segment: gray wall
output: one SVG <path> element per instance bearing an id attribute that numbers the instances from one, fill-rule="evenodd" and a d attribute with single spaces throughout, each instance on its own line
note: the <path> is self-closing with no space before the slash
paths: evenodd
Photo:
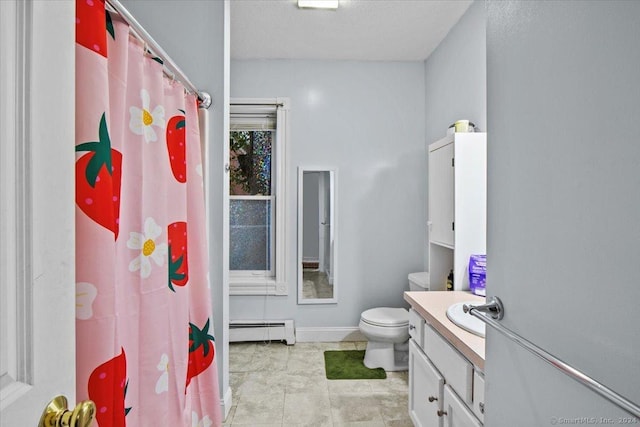
<path id="1" fill-rule="evenodd" d="M 487 291 L 502 298 L 506 312 L 503 324 L 635 402 L 640 404 L 640 328 L 636 319 L 640 297 L 638 270 L 640 263 L 640 146 L 637 123 L 640 116 L 640 48 L 640 2 L 559 1 L 555 2 L 510 2 L 488 1 L 487 56 L 489 137 L 488 150 L 488 255 Z M 623 412 L 490 330 L 487 335 L 486 392 L 486 424 L 493 426 L 543 426 L 583 417 L 611 417 L 615 426 Z"/>
<path id="2" fill-rule="evenodd" d="M 231 97 L 287 97 L 291 98 L 288 179 L 289 198 L 287 207 L 291 228 L 287 238 L 290 248 L 288 260 L 289 295 L 282 297 L 230 297 L 230 319 L 267 318 L 271 319 L 294 318 L 297 326 L 316 327 L 357 326 L 361 311 L 377 305 L 404 306 L 402 292 L 408 288 L 407 274 L 422 270 L 425 225 L 426 165 L 424 142 L 424 70 L 422 62 L 372 62 L 285 60 L 231 61 Z M 337 233 L 338 257 L 336 269 L 339 301 L 336 305 L 296 305 L 296 211 L 297 166 L 337 166 Z"/>
<path id="3" fill-rule="evenodd" d="M 469 119 L 483 132 L 487 132 L 486 103 L 486 18 L 485 1 L 479 0 L 474 2 L 451 30 L 447 36 L 425 62 L 425 140 L 427 145 L 444 137 L 449 126 L 457 120 Z M 428 269 L 428 245 L 425 244 L 424 257 L 425 269 Z"/>
<path id="4" fill-rule="evenodd" d="M 227 359 L 226 351 L 228 346 L 223 318 L 223 314 L 228 308 L 223 297 L 223 268 L 222 239 L 223 231 L 221 202 L 223 191 L 223 164 L 222 159 L 223 139 L 224 75 L 225 12 L 224 1 L 175 0 L 153 1 L 133 0 L 121 0 L 123 4 L 171 57 L 185 73 L 195 86 L 210 93 L 215 103 L 210 108 L 210 134 L 207 143 L 209 150 L 210 172 L 208 185 L 210 197 L 220 209 L 214 209 L 209 212 L 210 216 L 209 232 L 213 236 L 210 240 L 210 271 L 218 367 L 221 390 L 221 396 L 228 387 L 228 373 L 223 367 L 223 360 Z"/>
<path id="5" fill-rule="evenodd" d="M 452 29 L 447 36 L 425 62 L 425 83 L 426 99 L 425 103 L 426 141 L 431 143 L 445 136 L 447 128 L 457 120 L 468 119 L 476 124 L 482 132 L 487 132 L 486 103 L 486 14 L 484 1 L 475 1 Z"/>

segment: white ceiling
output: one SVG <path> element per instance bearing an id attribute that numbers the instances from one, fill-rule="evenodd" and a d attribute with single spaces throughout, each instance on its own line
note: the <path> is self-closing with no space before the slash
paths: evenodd
<path id="1" fill-rule="evenodd" d="M 231 22 L 231 58 L 236 59 L 317 59 L 410 61 L 426 59 L 443 39 L 471 4 L 472 0 L 341 0 L 338 10 L 297 9 L 296 0 L 231 0 L 230 18 Z"/>

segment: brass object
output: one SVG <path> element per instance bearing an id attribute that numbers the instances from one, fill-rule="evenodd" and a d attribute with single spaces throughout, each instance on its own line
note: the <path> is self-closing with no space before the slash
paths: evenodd
<path id="1" fill-rule="evenodd" d="M 66 396 L 58 396 L 49 402 L 42 414 L 38 427 L 92 427 L 96 412 L 96 408 L 94 402 L 88 400 L 78 403 L 73 410 L 69 410 Z"/>

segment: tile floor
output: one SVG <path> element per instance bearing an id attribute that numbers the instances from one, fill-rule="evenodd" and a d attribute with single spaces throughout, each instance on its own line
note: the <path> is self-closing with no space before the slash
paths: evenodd
<path id="1" fill-rule="evenodd" d="M 322 427 L 326 426 L 397 427 L 412 426 L 408 413 L 407 391 L 409 386 L 407 372 L 388 372 L 386 380 L 326 380 L 323 350 L 345 350 L 364 349 L 367 343 L 361 342 L 314 343 L 297 343 L 291 347 L 279 342 L 265 343 L 230 343 L 230 384 L 233 395 L 233 406 L 223 426 L 289 427 L 300 426 Z"/>
<path id="2" fill-rule="evenodd" d="M 329 284 L 328 278 L 326 272 L 321 272 L 316 269 L 303 269 L 303 298 L 333 298 L 333 285 Z"/>

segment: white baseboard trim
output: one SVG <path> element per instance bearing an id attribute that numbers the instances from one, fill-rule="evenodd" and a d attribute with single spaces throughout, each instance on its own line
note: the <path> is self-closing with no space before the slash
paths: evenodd
<path id="1" fill-rule="evenodd" d="M 220 400 L 221 408 L 221 412 L 224 420 L 226 420 L 230 412 L 232 405 L 232 391 L 230 387 L 228 387 L 224 394 L 223 398 Z"/>
<path id="2" fill-rule="evenodd" d="M 366 337 L 361 333 L 358 327 L 298 327 L 296 330 L 296 342 L 329 342 L 352 341 L 366 341 Z"/>

